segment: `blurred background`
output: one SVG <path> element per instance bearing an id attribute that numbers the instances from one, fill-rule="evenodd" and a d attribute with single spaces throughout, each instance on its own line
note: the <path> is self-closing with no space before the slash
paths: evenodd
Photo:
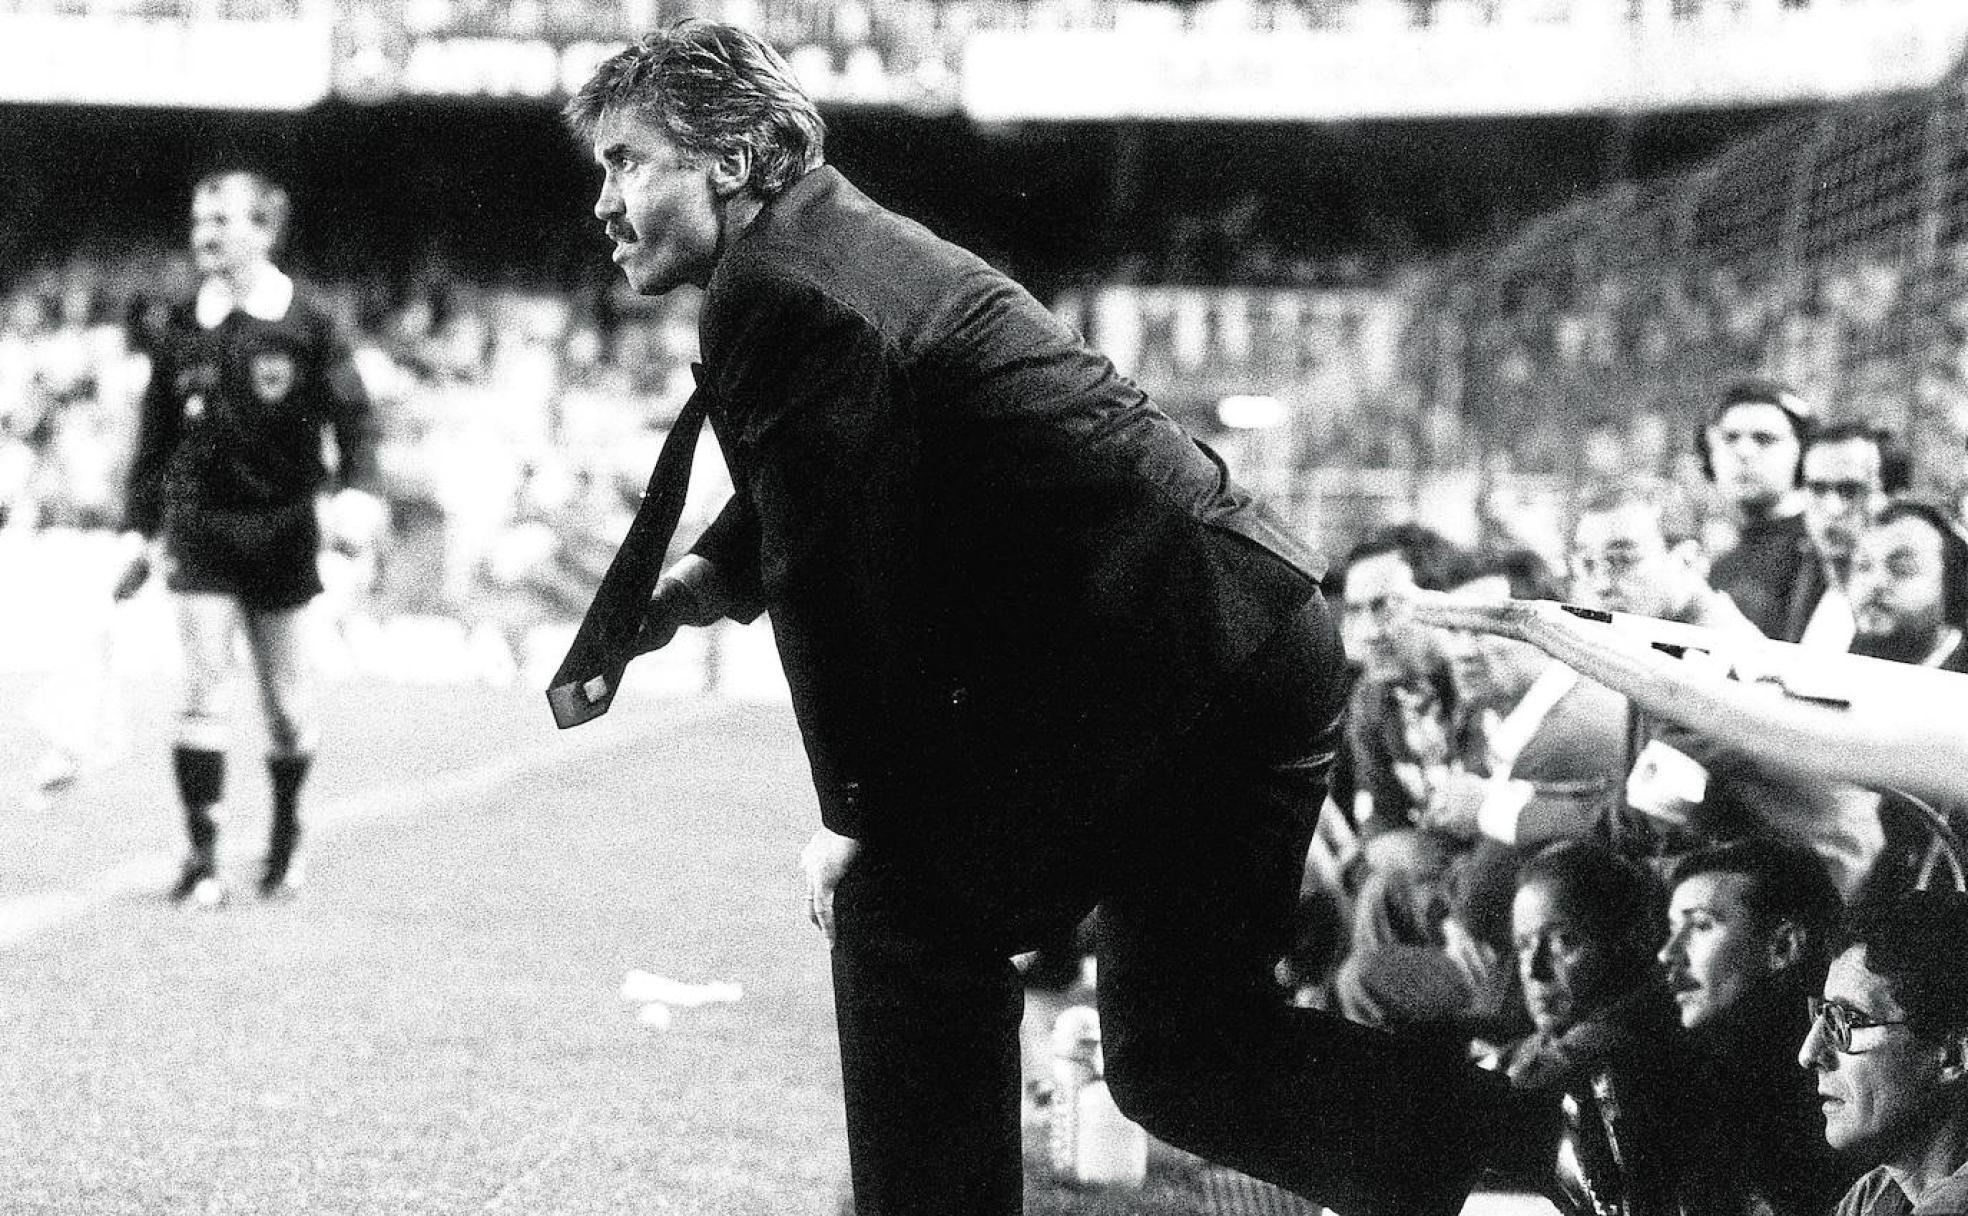
<path id="1" fill-rule="evenodd" d="M 1968 153 L 1961 59 L 1968 7 L 1950 0 L 791 0 L 0 0 L 0 583 L 0 665 L 46 663 L 45 629 L 74 614 L 11 588 L 75 586 L 120 511 L 121 479 L 145 368 L 124 327 L 188 284 L 183 227 L 190 182 L 215 164 L 254 163 L 288 182 L 297 196 L 287 268 L 325 293 L 359 339 L 361 368 L 382 414 L 389 529 L 336 580 L 343 636 L 367 664 L 393 628 L 410 628 L 426 667 L 441 650 L 474 679 L 528 674 L 587 600 L 684 392 L 695 347 L 695 292 L 652 302 L 625 293 L 588 211 L 597 175 L 556 119 L 566 92 L 631 33 L 696 13 L 747 24 L 779 44 L 827 111 L 833 161 L 877 198 L 976 250 L 1032 287 L 1333 554 L 1381 522 L 1414 517 L 1467 541 L 1498 532 L 1552 555 L 1568 498 L 1595 475 L 1652 469 L 1709 492 L 1689 462 L 1692 424 L 1721 377 L 1758 369 L 1794 379 L 1827 415 L 1876 417 L 1910 434 L 1927 489 L 1960 490 L 1968 311 Z M 715 455 L 706 455 L 693 515 L 720 500 Z"/>

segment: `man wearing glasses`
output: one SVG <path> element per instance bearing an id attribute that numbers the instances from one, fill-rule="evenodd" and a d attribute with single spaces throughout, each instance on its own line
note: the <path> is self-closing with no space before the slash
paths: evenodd
<path id="1" fill-rule="evenodd" d="M 1780 639 L 1832 650 L 1847 650 L 1855 636 L 1856 622 L 1847 587 L 1857 543 L 1889 498 L 1905 490 L 1911 474 L 1907 454 L 1891 433 L 1864 422 L 1843 422 L 1819 429 L 1807 439 L 1802 463 L 1803 517 L 1813 557 L 1802 564 L 1790 593 Z"/>
<path id="2" fill-rule="evenodd" d="M 1821 998 L 1812 1001 L 1813 1022 L 1798 1054 L 1800 1064 L 1815 1073 L 1825 1120 L 1825 1140 L 1834 1150 L 1877 1165 L 1854 1184 L 1837 1206 L 1834 1216 L 1936 1216 L 1968 1212 L 1968 949 L 1968 894 L 1913 891 L 1882 905 L 1861 908 L 1853 926 L 1852 943 L 1831 964 Z"/>

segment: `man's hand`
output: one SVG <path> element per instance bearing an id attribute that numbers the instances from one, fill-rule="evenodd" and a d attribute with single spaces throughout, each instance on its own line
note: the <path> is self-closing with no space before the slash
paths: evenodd
<path id="1" fill-rule="evenodd" d="M 704 558 L 691 554 L 682 558 L 659 578 L 644 614 L 635 644 L 635 654 L 645 654 L 667 645 L 681 626 L 708 626 L 725 616 L 726 601 L 714 566 Z"/>
<path id="2" fill-rule="evenodd" d="M 330 547 L 342 552 L 360 554 L 372 550 L 388 526 L 389 505 L 378 496 L 354 487 L 344 487 L 327 500 L 322 515 L 324 538 Z"/>
<path id="3" fill-rule="evenodd" d="M 134 597 L 153 573 L 156 563 L 152 542 L 137 532 L 128 532 L 118 539 L 122 553 L 120 570 L 111 590 L 113 600 L 120 603 Z"/>
<path id="4" fill-rule="evenodd" d="M 1480 834 L 1479 812 L 1491 790 L 1491 781 L 1458 766 L 1451 766 L 1434 788 L 1432 800 L 1420 817 L 1421 826 L 1472 841 Z"/>
<path id="5" fill-rule="evenodd" d="M 823 828 L 817 831 L 802 850 L 800 864 L 805 877 L 809 918 L 825 935 L 830 946 L 835 942 L 834 894 L 837 887 L 862 849 L 859 841 Z"/>

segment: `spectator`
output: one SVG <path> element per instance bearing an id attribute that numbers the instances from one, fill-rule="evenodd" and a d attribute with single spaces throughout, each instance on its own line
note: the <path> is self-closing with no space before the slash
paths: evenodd
<path id="1" fill-rule="evenodd" d="M 1701 1210 L 1804 1216 L 1825 1211 L 1853 1178 L 1835 1164 L 1821 1140 L 1816 1090 L 1793 1065 L 1792 1048 L 1801 1033 L 1806 999 L 1821 986 L 1841 907 L 1839 896 L 1819 860 L 1808 850 L 1760 839 L 1702 849 L 1682 859 L 1670 875 L 1666 942 L 1658 956 L 1695 1058 L 1688 1085 L 1701 1099 L 1688 1105 L 1699 1118 L 1690 1139 L 1687 1192 L 1704 1196 Z"/>
<path id="2" fill-rule="evenodd" d="M 1502 1165 L 1530 1170 L 1535 1180 L 1549 1181 L 1556 1170 L 1560 1188 L 1625 1210 L 1668 1211 L 1679 1165 L 1675 1088 L 1685 1080 L 1685 1062 L 1677 1050 L 1672 1003 L 1651 964 L 1658 935 L 1657 890 L 1649 875 L 1594 842 L 1568 841 L 1551 846 L 1524 863 L 1511 912 L 1517 972 L 1534 1031 L 1507 1051 L 1501 1064 L 1514 1089 L 1527 1092 L 1513 1139 L 1526 1157 Z"/>
<path id="3" fill-rule="evenodd" d="M 1501 844 L 1538 847 L 1566 834 L 1565 812 L 1579 797 L 1600 798 L 1624 777 L 1626 704 L 1621 697 L 1525 643 L 1472 631 L 1448 630 L 1442 643 L 1459 701 L 1458 755 L 1464 760 L 1424 819 L 1431 827 L 1469 837 L 1478 833 Z M 1533 554 L 1514 552 L 1478 565 L 1485 573 L 1453 591 L 1458 598 L 1495 603 L 1509 599 L 1562 599 L 1559 582 Z"/>
<path id="4" fill-rule="evenodd" d="M 1656 888 L 1647 873 L 1590 841 L 1561 841 L 1528 859 L 1519 872 L 1511 915 L 1516 967 L 1533 1032 L 1510 1048 L 1502 1062 L 1514 1088 L 1555 1089 L 1588 1081 L 1593 1071 L 1626 1057 L 1638 1062 L 1667 1038 L 1673 1023 L 1672 1005 L 1652 965 L 1659 938 Z"/>
<path id="5" fill-rule="evenodd" d="M 1856 629 L 1852 652 L 1894 662 L 1953 672 L 1968 672 L 1968 643 L 1964 643 L 1963 623 L 1968 621 L 1968 541 L 1951 515 L 1940 505 L 1914 498 L 1891 501 L 1858 540 L 1853 556 L 1850 586 Z M 1929 807 L 1889 789 L 1878 809 L 1885 843 L 1867 878 L 1876 895 L 1921 884 L 1933 860 L 1934 845 L 1965 827 L 1962 803 Z"/>
<path id="6" fill-rule="evenodd" d="M 1652 480 L 1609 486 L 1587 498 L 1576 520 L 1571 558 L 1574 598 L 1593 607 L 1753 635 L 1756 629 L 1728 597 L 1707 585 L 1694 505 L 1674 483 Z M 1553 830 L 1570 836 L 1600 830 L 1629 855 L 1659 855 L 1699 843 L 1691 817 L 1707 793 L 1708 771 L 1673 732 L 1639 715 L 1627 721 L 1626 785 L 1622 795 L 1608 802 L 1553 806 Z"/>
<path id="7" fill-rule="evenodd" d="M 1444 860 L 1443 843 L 1418 834 L 1417 821 L 1446 770 L 1449 724 L 1455 696 L 1436 632 L 1413 621 L 1404 596 L 1415 589 L 1444 590 L 1467 579 L 1469 556 L 1440 534 L 1422 525 L 1406 523 L 1386 528 L 1357 545 L 1342 563 L 1338 591 L 1342 604 L 1342 627 L 1348 653 L 1362 666 L 1350 706 L 1347 755 L 1355 789 L 1365 795 L 1355 813 L 1365 838 L 1368 862 L 1372 867 L 1417 866 L 1437 870 Z M 1336 797 L 1346 784 L 1336 781 Z"/>
<path id="8" fill-rule="evenodd" d="M 1788 597 L 1780 639 L 1835 650 L 1847 650 L 1856 632 L 1847 584 L 1856 542 L 1890 496 L 1905 490 L 1910 474 L 1909 459 L 1888 431 L 1863 423 L 1839 423 L 1819 430 L 1807 440 L 1803 457 L 1804 519 L 1815 561 L 1804 562 Z"/>
<path id="9" fill-rule="evenodd" d="M 1439 875 L 1400 869 L 1372 873 L 1364 882 L 1357 905 L 1353 949 L 1341 966 L 1335 986 L 1347 1015 L 1372 1024 L 1453 1023 L 1486 1038 L 1522 1016 L 1518 1001 L 1488 988 L 1488 974 L 1509 948 L 1509 905 L 1518 861 L 1517 826 L 1544 790 L 1568 798 L 1602 796 L 1623 773 L 1625 704 L 1615 695 L 1521 642 L 1454 631 L 1440 639 L 1458 701 L 1449 766 L 1421 820 L 1425 830 L 1446 841 L 1450 859 Z M 1546 599 L 1558 596 L 1556 578 L 1533 553 L 1514 551 L 1474 559 L 1475 577 L 1451 590 L 1458 597 L 1496 603 L 1512 597 Z"/>
<path id="10" fill-rule="evenodd" d="M 1708 584 L 1695 505 L 1679 487 L 1668 481 L 1647 479 L 1609 485 L 1588 496 L 1577 514 L 1571 554 L 1574 598 L 1596 607 L 1743 633 L 1755 628 L 1733 601 Z"/>
<path id="11" fill-rule="evenodd" d="M 1898 499 L 1886 505 L 1855 545 L 1848 584 L 1855 622 L 1853 653 L 1958 672 L 1968 671 L 1968 645 L 1964 645 L 1964 627 L 1968 627 L 1968 538 L 1957 521 L 1941 506 L 1919 500 Z"/>
<path id="12" fill-rule="evenodd" d="M 1824 1137 L 1830 1148 L 1875 1166 L 1850 1188 L 1835 1209 L 1837 1216 L 1938 1216 L 1968 1212 L 1968 951 L 1968 894 L 1914 891 L 1886 902 L 1862 906 L 1852 925 L 1851 944 L 1833 959 L 1797 1060 L 1815 1074 L 1824 1114 Z"/>
<path id="13" fill-rule="evenodd" d="M 1783 627 L 1782 610 L 1810 551 L 1798 487 L 1801 476 L 1803 443 L 1811 428 L 1813 408 L 1787 385 L 1756 377 L 1731 384 L 1695 440 L 1702 468 L 1729 504 L 1737 531 L 1735 545 L 1715 558 L 1710 571 L 1710 584 L 1728 594 L 1764 634 L 1776 635 Z"/>

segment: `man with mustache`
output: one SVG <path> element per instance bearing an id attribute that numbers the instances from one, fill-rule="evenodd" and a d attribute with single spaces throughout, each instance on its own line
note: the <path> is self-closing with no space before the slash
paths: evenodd
<path id="1" fill-rule="evenodd" d="M 594 213 L 614 243 L 613 259 L 638 293 L 703 288 L 699 390 L 676 424 L 685 435 L 708 414 L 735 483 L 728 506 L 643 602 L 646 650 L 685 624 L 769 614 L 813 776 L 822 825 L 801 854 L 808 915 L 830 943 L 854 1200 L 861 1214 L 1009 1215 L 1022 1210 L 1018 980 L 1009 958 L 1098 911 L 1098 998 L 1108 1085 L 1123 1111 L 1166 1140 L 1358 1216 L 1450 1216 L 1463 1204 L 1499 1090 L 1459 1057 L 1287 1004 L 1272 969 L 1289 944 L 1300 879 L 1339 739 L 1346 657 L 1317 585 L 1324 563 L 1253 503 L 1217 460 L 1020 287 L 981 260 L 877 205 L 824 160 L 825 123 L 778 53 L 740 27 L 690 19 L 643 38 L 603 63 L 566 112 L 603 174 Z M 584 627 L 617 620 L 613 586 L 636 593 L 668 536 L 640 516 Z M 613 681 L 585 674 L 580 641 L 552 695 L 605 696 Z M 648 503 L 675 501 L 660 476 Z"/>
<path id="2" fill-rule="evenodd" d="M 306 644 L 304 608 L 324 589 L 317 570 L 321 538 L 315 497 L 328 485 L 337 491 L 328 504 L 330 525 L 355 537 L 379 526 L 383 507 L 366 489 L 374 474 L 371 409 L 345 339 L 332 317 L 272 263 L 288 221 L 288 192 L 258 172 L 228 171 L 201 178 L 192 192 L 191 253 L 202 283 L 193 299 L 174 304 L 145 346 L 152 363 L 128 478 L 126 522 L 133 560 L 121 595 L 159 565 L 175 602 L 185 684 L 173 748 L 173 765 L 190 847 L 171 895 L 177 900 L 213 906 L 227 895 L 217 864 L 218 806 L 224 794 L 235 634 L 244 633 L 264 711 L 272 808 L 268 845 L 257 883 L 262 897 L 286 896 L 299 885 L 300 795 L 318 743 L 313 684 Z M 330 439 L 336 458 L 331 467 L 322 456 Z"/>
<path id="3" fill-rule="evenodd" d="M 1809 849 L 1762 839 L 1750 839 L 1701 849 L 1679 861 L 1669 877 L 1668 936 L 1657 957 L 1692 1052 L 1687 1086 L 1700 1095 L 1687 1105 L 1702 1125 L 1688 1136 L 1689 1192 L 1706 1196 L 1710 1211 L 1750 1212 L 1760 1203 L 1775 1216 L 1818 1216 L 1852 1182 L 1853 1172 L 1841 1169 L 1821 1142 L 1815 1087 L 1795 1068 L 1793 1046 L 1803 1029 L 1806 1001 L 1821 985 L 1842 906 L 1825 869 Z"/>

